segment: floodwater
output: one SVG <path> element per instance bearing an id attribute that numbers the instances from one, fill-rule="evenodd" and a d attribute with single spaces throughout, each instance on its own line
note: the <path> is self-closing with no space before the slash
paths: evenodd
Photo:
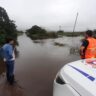
<path id="1" fill-rule="evenodd" d="M 82 37 L 73 37 L 75 38 L 70 37 L 66 37 L 55 39 L 41 40 L 33 41 L 24 34 L 24 35 L 18 37 L 19 46 L 17 48 L 19 52 L 19 56 L 16 60 L 15 69 L 15 77 L 17 81 L 17 84 L 13 86 L 11 86 L 6 83 L 5 74 L 6 73 L 3 73 L 6 70 L 1 71 L 1 68 L 0 70 L 2 73 L 0 78 L 0 96 L 52 96 L 53 86 L 53 82 L 55 77 L 57 73 L 60 69 L 65 64 L 72 61 L 80 59 L 79 56 L 78 52 L 78 48 L 80 45 L 80 38 Z"/>

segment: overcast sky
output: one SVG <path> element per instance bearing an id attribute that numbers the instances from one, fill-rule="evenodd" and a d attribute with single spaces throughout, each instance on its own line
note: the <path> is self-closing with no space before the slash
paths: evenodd
<path id="1" fill-rule="evenodd" d="M 29 28 L 34 25 L 38 25 L 47 29 L 52 30 L 58 30 L 60 25 L 61 27 L 62 28 L 60 29 L 70 31 L 68 30 L 73 30 L 74 22 L 76 17 L 77 11 L 79 14 L 77 22 L 76 29 L 77 30 L 95 29 L 96 29 L 96 0 L 0 0 L 0 6 L 4 8 L 7 12 L 10 18 L 10 19 L 14 20 L 17 26 L 17 29 L 21 29 L 25 30 Z"/>

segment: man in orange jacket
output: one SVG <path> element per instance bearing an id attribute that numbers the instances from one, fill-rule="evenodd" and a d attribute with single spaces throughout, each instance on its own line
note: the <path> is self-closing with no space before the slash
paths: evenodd
<path id="1" fill-rule="evenodd" d="M 86 31 L 85 36 L 85 41 L 84 39 L 80 48 L 80 51 L 81 59 L 94 58 L 96 58 L 96 39 L 92 37 L 92 32 L 93 31 L 90 30 Z"/>

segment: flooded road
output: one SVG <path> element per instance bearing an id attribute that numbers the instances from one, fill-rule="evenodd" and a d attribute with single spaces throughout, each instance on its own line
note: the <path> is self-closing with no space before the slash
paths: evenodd
<path id="1" fill-rule="evenodd" d="M 15 77 L 18 82 L 18 85 L 14 86 L 10 86 L 4 82 L 3 81 L 5 77 L 1 80 L 2 82 L 0 86 L 0 96 L 52 96 L 53 85 L 53 81 L 57 73 L 60 69 L 65 64 L 72 61 L 80 59 L 78 54 L 70 54 L 70 48 L 76 46 L 74 47 L 80 46 L 79 37 L 73 38 L 73 39 L 70 37 L 65 37 L 56 39 L 52 39 L 40 41 L 33 41 L 24 34 L 24 35 L 18 37 L 18 39 L 19 45 L 17 49 L 19 50 L 19 56 L 16 60 L 15 69 Z M 54 42 L 57 42 L 64 43 L 64 46 L 56 46 L 55 47 Z"/>

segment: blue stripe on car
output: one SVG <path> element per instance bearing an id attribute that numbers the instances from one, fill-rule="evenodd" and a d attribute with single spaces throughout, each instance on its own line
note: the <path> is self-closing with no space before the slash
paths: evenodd
<path id="1" fill-rule="evenodd" d="M 79 69 L 71 65 L 68 65 L 79 72 L 90 80 L 93 81 L 95 80 L 95 78 L 86 73 Z"/>

